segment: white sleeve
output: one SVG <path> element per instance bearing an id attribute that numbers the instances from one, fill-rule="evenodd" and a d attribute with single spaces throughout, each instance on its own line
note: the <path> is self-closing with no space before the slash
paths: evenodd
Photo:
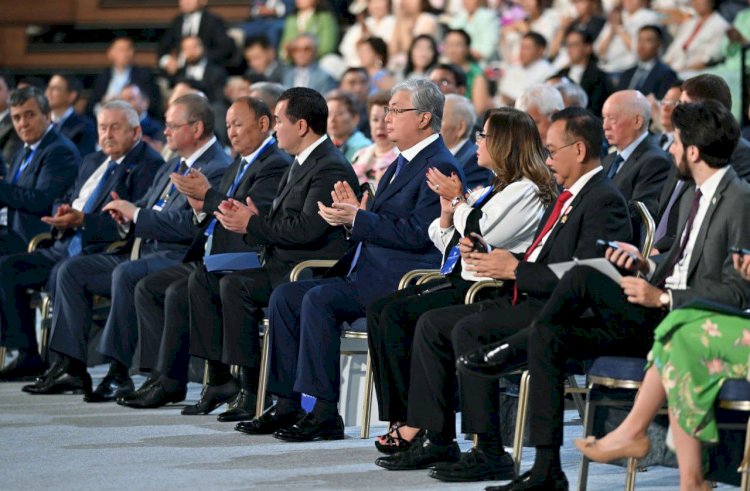
<path id="1" fill-rule="evenodd" d="M 446 248 L 455 230 L 452 226 L 443 230 L 440 226 L 440 217 L 437 217 L 430 225 L 428 231 L 429 236 L 436 248 L 444 254 Z"/>

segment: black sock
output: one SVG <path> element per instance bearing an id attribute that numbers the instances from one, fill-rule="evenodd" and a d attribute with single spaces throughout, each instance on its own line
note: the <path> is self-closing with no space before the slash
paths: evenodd
<path id="1" fill-rule="evenodd" d="M 301 411 L 300 394 L 294 394 L 290 397 L 278 397 L 277 402 L 276 411 L 278 415 L 283 415 Z"/>
<path id="2" fill-rule="evenodd" d="M 36 359 L 40 358 L 37 349 L 33 347 L 26 348 L 18 348 L 17 353 L 17 358 L 19 362 L 23 361 Z"/>
<path id="3" fill-rule="evenodd" d="M 313 414 L 319 419 L 330 419 L 335 418 L 338 414 L 338 406 L 336 402 L 329 401 L 322 399 L 318 398 L 312 411 Z"/>
<path id="4" fill-rule="evenodd" d="M 260 371 L 258 367 L 253 367 L 239 366 L 239 374 L 238 378 L 241 389 L 245 390 L 250 393 L 257 394 L 258 388 L 259 375 Z"/>
<path id="5" fill-rule="evenodd" d="M 477 434 L 477 448 L 490 456 L 498 457 L 506 453 L 499 434 L 494 432 L 492 433 L 481 433 Z"/>
<path id="6" fill-rule="evenodd" d="M 185 383 L 180 381 L 166 376 L 162 374 L 159 377 L 159 383 L 166 392 L 175 392 Z"/>
<path id="7" fill-rule="evenodd" d="M 555 472 L 561 472 L 560 453 L 559 445 L 550 445 L 548 446 L 537 446 L 535 460 L 531 470 L 531 475 L 532 479 L 537 478 L 541 480 Z"/>
<path id="8" fill-rule="evenodd" d="M 446 446 L 453 442 L 453 438 L 440 433 L 427 430 L 426 433 L 426 437 L 432 442 L 437 445 Z"/>
<path id="9" fill-rule="evenodd" d="M 67 365 L 66 372 L 72 375 L 78 376 L 82 376 L 87 373 L 86 367 L 86 363 L 80 360 L 74 359 L 66 356 L 67 360 Z"/>
<path id="10" fill-rule="evenodd" d="M 109 374 L 110 374 L 122 379 L 129 377 L 129 370 L 127 366 L 115 360 L 111 360 L 110 365 Z"/>
<path id="11" fill-rule="evenodd" d="M 229 366 L 219 361 L 212 360 L 208 360 L 208 378 L 207 383 L 211 386 L 223 385 L 233 379 Z"/>

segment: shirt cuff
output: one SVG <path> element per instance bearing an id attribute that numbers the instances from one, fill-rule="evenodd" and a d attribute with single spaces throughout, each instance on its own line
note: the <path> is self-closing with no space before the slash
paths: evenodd
<path id="1" fill-rule="evenodd" d="M 141 209 L 142 208 L 136 208 L 133 218 L 132 223 L 137 223 L 138 216 Z"/>

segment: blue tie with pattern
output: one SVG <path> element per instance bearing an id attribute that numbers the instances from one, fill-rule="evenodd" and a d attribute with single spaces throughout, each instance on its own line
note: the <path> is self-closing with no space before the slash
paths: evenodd
<path id="1" fill-rule="evenodd" d="M 94 209 L 95 205 L 100 201 L 102 193 L 108 186 L 107 185 L 117 166 L 117 162 L 110 160 L 104 173 L 101 177 L 96 187 L 85 202 L 82 212 L 85 214 L 91 213 Z M 70 257 L 76 256 L 82 252 L 82 234 L 80 230 L 77 230 L 68 247 L 68 253 Z"/>

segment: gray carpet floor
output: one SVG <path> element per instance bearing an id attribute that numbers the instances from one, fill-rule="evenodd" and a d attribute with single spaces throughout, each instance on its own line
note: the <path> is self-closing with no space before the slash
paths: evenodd
<path id="1" fill-rule="evenodd" d="M 359 440 L 359 427 L 347 427 L 347 439 L 341 441 L 289 444 L 270 437 L 252 437 L 233 431 L 233 424 L 216 422 L 215 416 L 180 416 L 178 404 L 155 410 L 133 410 L 113 404 L 86 404 L 77 396 L 31 396 L 20 391 L 21 383 L 4 383 L 0 388 L 0 490 L 177 489 L 259 489 L 391 490 L 448 489 L 482 490 L 486 483 L 452 485 L 433 480 L 423 471 L 389 472 L 372 464 L 378 454 L 372 445 L 374 437 L 385 429 L 384 424 L 374 424 L 370 440 Z M 592 465 L 589 479 L 589 490 L 615 490 L 624 488 L 625 469 L 609 465 Z M 677 470 L 655 467 L 638 474 L 637 487 L 639 491 L 677 489 Z M 574 490 L 577 482 L 579 455 L 570 442 L 582 429 L 576 422 L 577 414 L 570 410 L 562 459 L 564 468 Z M 200 385 L 190 384 L 187 402 L 196 402 L 200 393 Z M 533 449 L 525 449 L 522 468 L 529 468 L 533 459 Z M 95 385 L 105 372 L 103 366 L 92 370 Z M 471 442 L 461 441 L 461 447 L 466 451 Z M 143 377 L 136 377 L 136 385 L 142 383 Z"/>

